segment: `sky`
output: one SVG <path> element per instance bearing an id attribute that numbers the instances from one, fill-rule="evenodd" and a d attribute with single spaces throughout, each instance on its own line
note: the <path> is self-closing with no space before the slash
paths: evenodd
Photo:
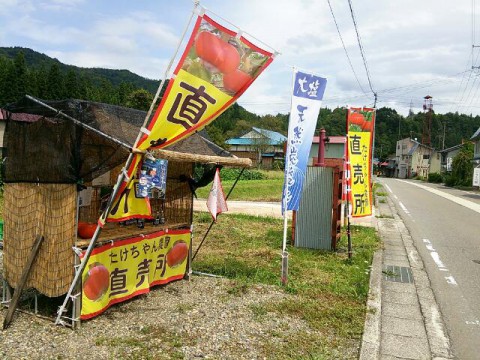
<path id="1" fill-rule="evenodd" d="M 322 105 L 331 108 L 342 106 L 374 106 L 374 92 L 377 96 L 376 107 L 389 107 L 406 116 L 410 109 L 415 113 L 422 111 L 425 95 L 433 96 L 433 108 L 436 113 L 457 112 L 476 115 L 480 113 L 480 70 L 475 67 L 480 65 L 480 35 L 476 1 L 416 0 L 324 0 L 203 0 L 199 4 L 206 8 L 209 15 L 222 24 L 245 33 L 256 39 L 254 44 L 280 53 L 272 63 L 240 98 L 238 104 L 259 115 L 289 113 L 293 67 L 325 77 L 328 81 Z M 99 67 L 113 69 L 126 69 L 144 77 L 157 80 L 169 75 L 168 66 L 178 46 L 182 49 L 190 33 L 193 24 L 186 28 L 194 6 L 193 0 L 98 0 L 0 0 L 0 47 L 17 46 L 26 47 L 55 58 L 63 63 L 83 67 Z M 181 43 L 185 29 L 187 35 Z M 351 8 L 354 14 L 355 28 Z"/>

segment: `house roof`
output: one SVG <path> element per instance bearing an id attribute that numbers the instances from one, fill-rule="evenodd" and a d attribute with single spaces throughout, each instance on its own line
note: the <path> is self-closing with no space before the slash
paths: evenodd
<path id="1" fill-rule="evenodd" d="M 259 128 L 255 127 L 252 127 L 252 130 L 258 133 L 266 138 L 266 144 L 271 145 L 279 145 L 286 141 L 287 137 L 277 132 L 269 130 Z M 254 145 L 258 143 L 258 138 L 239 137 L 233 138 L 226 140 L 225 144 L 234 145 Z"/>
<path id="2" fill-rule="evenodd" d="M 287 137 L 277 132 L 269 130 L 259 128 L 255 127 L 252 127 L 253 130 L 263 135 L 273 141 L 277 143 L 279 143 L 283 142 L 287 140 Z"/>
<path id="3" fill-rule="evenodd" d="M 470 139 L 471 140 L 478 140 L 476 139 L 480 138 L 480 126 L 475 133 L 474 133 Z"/>
<path id="4" fill-rule="evenodd" d="M 452 147 L 437 151 L 440 153 L 446 153 L 454 151 L 460 149 L 465 145 L 463 144 L 460 144 L 456 145 Z"/>

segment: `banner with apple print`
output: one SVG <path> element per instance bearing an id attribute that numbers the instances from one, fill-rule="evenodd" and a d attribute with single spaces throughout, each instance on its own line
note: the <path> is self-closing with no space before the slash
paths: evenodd
<path id="1" fill-rule="evenodd" d="M 198 16 L 188 43 L 174 71 L 158 107 L 134 147 L 143 151 L 151 149 L 164 148 L 200 130 L 214 120 L 238 99 L 268 65 L 273 61 L 274 53 L 265 50 L 253 44 L 242 33 L 231 30 L 219 24 L 203 13 Z M 126 171 L 128 175 L 119 187 L 119 193 L 114 201 L 114 211 L 99 219 L 99 223 L 122 221 L 133 218 L 152 217 L 143 210 L 149 209 L 148 198 L 138 199 L 128 193 L 136 176 L 138 166 L 143 162 L 143 154 L 137 153 Z"/>
<path id="2" fill-rule="evenodd" d="M 89 258 L 82 277 L 82 299 L 81 320 L 92 318 L 102 313 L 113 304 L 125 301 L 133 297 L 149 292 L 152 286 L 163 284 L 183 278 L 186 272 L 191 238 L 190 230 L 181 230 L 160 231 L 142 236 L 133 237 L 107 244 L 94 249 Z"/>
<path id="3" fill-rule="evenodd" d="M 238 99 L 260 74 L 273 60 L 274 54 L 254 45 L 241 34 L 233 31 L 219 24 L 207 15 L 203 14 L 197 18 L 192 35 L 167 87 L 164 95 L 155 113 L 147 126 L 147 133 L 142 136 L 136 147 L 142 150 L 165 147 L 201 129 L 212 121 L 228 108 L 232 103 Z"/>

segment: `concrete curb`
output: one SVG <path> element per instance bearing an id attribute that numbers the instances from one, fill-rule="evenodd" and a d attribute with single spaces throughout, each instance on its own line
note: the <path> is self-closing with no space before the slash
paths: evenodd
<path id="1" fill-rule="evenodd" d="M 382 268 L 383 250 L 382 249 L 375 251 L 373 259 L 370 279 L 365 322 L 359 359 L 364 360 L 378 359 L 380 351 L 381 321 L 381 286 Z"/>

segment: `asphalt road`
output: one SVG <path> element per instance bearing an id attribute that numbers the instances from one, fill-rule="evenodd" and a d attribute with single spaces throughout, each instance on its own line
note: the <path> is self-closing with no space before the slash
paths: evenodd
<path id="1" fill-rule="evenodd" d="M 444 319 L 455 356 L 459 359 L 480 359 L 480 193 L 468 192 L 446 188 L 440 185 L 429 184 L 417 181 L 410 181 L 388 178 L 379 178 L 378 181 L 383 184 L 410 232 L 429 276 L 432 288 Z"/>

